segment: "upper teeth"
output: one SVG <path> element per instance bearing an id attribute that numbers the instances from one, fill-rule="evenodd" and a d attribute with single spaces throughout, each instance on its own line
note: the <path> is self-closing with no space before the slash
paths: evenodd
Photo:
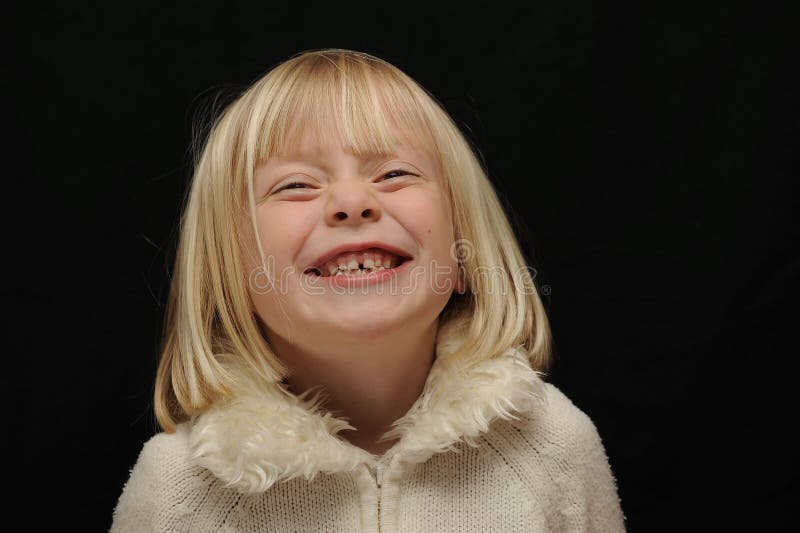
<path id="1" fill-rule="evenodd" d="M 335 275 L 361 271 L 359 265 L 363 265 L 363 269 L 377 271 L 387 268 L 392 268 L 399 263 L 400 258 L 386 251 L 378 249 L 370 249 L 359 252 L 346 252 L 326 262 L 320 269 L 323 275 Z"/>

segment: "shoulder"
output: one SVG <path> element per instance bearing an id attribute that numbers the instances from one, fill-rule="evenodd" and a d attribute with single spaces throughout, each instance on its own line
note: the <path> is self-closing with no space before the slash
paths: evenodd
<path id="1" fill-rule="evenodd" d="M 544 432 L 555 442 L 597 446 L 600 442 L 600 437 L 596 426 L 590 417 L 558 388 L 550 383 L 545 383 L 544 389 L 545 393 L 543 407 L 530 418 L 533 425 L 530 429 L 539 432 Z"/>
<path id="2" fill-rule="evenodd" d="M 140 531 L 155 527 L 156 522 L 165 509 L 174 509 L 187 493 L 206 490 L 212 480 L 191 458 L 187 428 L 179 425 L 174 433 L 158 433 L 145 443 L 125 485 L 113 513 L 112 532 L 125 531 Z"/>
<path id="3" fill-rule="evenodd" d="M 608 462 L 598 430 L 591 418 L 554 385 L 546 382 L 541 382 L 536 395 L 538 400 L 533 402 L 524 410 L 518 413 L 515 419 L 497 421 L 487 437 L 504 454 L 522 455 L 522 459 L 533 467 L 546 469 L 551 477 L 560 477 L 576 470 L 576 466 L 592 461 L 603 463 Z"/>
<path id="4" fill-rule="evenodd" d="M 597 428 L 588 415 L 554 385 L 544 382 L 540 402 L 531 410 L 521 413 L 518 420 L 506 422 L 499 425 L 496 435 L 498 453 L 504 456 L 506 461 L 519 464 L 518 475 L 547 510 L 550 529 L 576 531 L 625 531 L 624 518 L 617 492 L 616 481 Z"/>
<path id="5" fill-rule="evenodd" d="M 535 403 L 532 408 L 520 414 L 519 419 L 498 425 L 498 430 L 516 453 L 524 453 L 530 462 L 548 471 L 549 476 L 556 478 L 574 475 L 591 464 L 607 467 L 608 461 L 598 430 L 591 418 L 558 388 L 550 383 L 543 382 L 539 402 Z"/>
<path id="6" fill-rule="evenodd" d="M 516 436 L 528 442 L 540 453 L 551 455 L 573 454 L 582 449 L 591 448 L 600 445 L 600 437 L 592 419 L 552 383 L 540 382 L 536 394 L 536 401 L 531 402 L 522 412 L 518 412 L 516 419 L 500 422 L 496 429 L 503 433 L 510 431 Z"/>
<path id="7" fill-rule="evenodd" d="M 163 481 L 165 477 L 172 477 L 181 472 L 195 468 L 191 460 L 191 454 L 189 446 L 188 431 L 183 425 L 179 425 L 173 433 L 159 433 L 150 438 L 143 446 L 131 474 L 141 478 L 145 478 L 152 483 Z"/>
<path id="8" fill-rule="evenodd" d="M 181 462 L 187 459 L 190 455 L 189 446 L 189 433 L 184 424 L 177 426 L 176 431 L 169 433 L 162 432 L 155 435 L 146 442 L 143 447 L 139 457 L 138 462 L 150 463 L 154 462 L 162 464 L 167 463 Z"/>

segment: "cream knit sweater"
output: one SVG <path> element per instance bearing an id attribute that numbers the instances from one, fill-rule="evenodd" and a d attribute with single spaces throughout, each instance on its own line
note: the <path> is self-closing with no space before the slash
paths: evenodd
<path id="1" fill-rule="evenodd" d="M 421 397 L 386 436 L 401 439 L 382 457 L 374 456 L 335 435 L 350 425 L 319 409 L 319 405 L 290 393 L 281 386 L 259 387 L 243 372 L 237 400 L 222 402 L 171 434 L 158 434 L 146 443 L 115 508 L 111 532 L 387 532 L 499 532 L 624 531 L 624 521 L 613 476 L 601 440 L 592 421 L 554 386 L 541 380 L 522 351 L 514 351 L 467 369 L 448 358 L 461 339 L 455 326 L 440 328 L 435 361 Z"/>

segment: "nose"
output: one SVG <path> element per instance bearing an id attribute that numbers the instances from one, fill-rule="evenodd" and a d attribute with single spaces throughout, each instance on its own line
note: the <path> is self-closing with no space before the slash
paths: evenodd
<path id="1" fill-rule="evenodd" d="M 357 225 L 371 221 L 377 221 L 381 215 L 381 209 L 378 201 L 369 189 L 369 184 L 359 183 L 337 183 L 331 192 L 325 214 L 326 222 L 330 225 Z"/>

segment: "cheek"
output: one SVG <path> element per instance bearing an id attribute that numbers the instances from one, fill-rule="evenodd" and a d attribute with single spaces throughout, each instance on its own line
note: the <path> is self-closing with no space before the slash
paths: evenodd
<path id="1" fill-rule="evenodd" d="M 425 233 L 436 239 L 444 239 L 452 242 L 453 234 L 453 228 L 448 205 L 440 195 L 430 197 L 425 207 L 425 213 L 420 213 L 419 219 L 425 223 Z"/>
<path id="2" fill-rule="evenodd" d="M 439 265 L 454 265 L 455 261 L 451 257 L 451 249 L 453 245 L 454 238 L 452 222 L 449 214 L 448 205 L 440 195 L 432 194 L 421 199 L 417 197 L 411 205 L 415 206 L 410 211 L 409 223 L 413 225 L 415 233 L 431 256 Z"/>
<path id="3" fill-rule="evenodd" d="M 398 202 L 393 210 L 407 214 L 407 219 L 415 228 L 418 234 L 433 235 L 442 233 L 452 235 L 452 225 L 448 203 L 440 191 L 434 188 L 410 190 L 408 196 L 398 197 Z"/>
<path id="4" fill-rule="evenodd" d="M 284 265 L 292 261 L 299 251 L 310 228 L 308 221 L 308 213 L 299 209 L 281 208 L 272 208 L 268 210 L 264 209 L 257 214 L 257 223 L 260 242 L 264 253 L 267 257 L 274 256 L 276 262 Z"/>

